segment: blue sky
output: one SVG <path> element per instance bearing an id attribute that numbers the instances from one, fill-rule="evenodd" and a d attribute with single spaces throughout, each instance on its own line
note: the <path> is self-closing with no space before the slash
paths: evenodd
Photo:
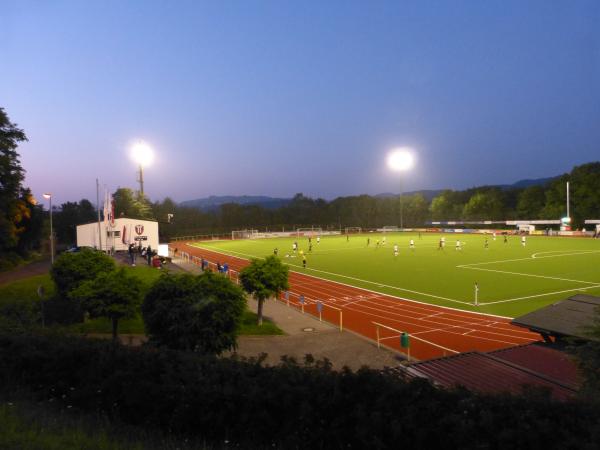
<path id="1" fill-rule="evenodd" d="M 43 191 L 53 191 L 56 202 L 95 197 L 95 177 L 112 190 L 119 186 L 135 187 L 135 167 L 127 155 L 133 141 L 144 138 L 156 151 L 156 162 L 145 171 L 146 191 L 154 201 L 168 196 L 180 200 L 216 195 L 260 194 L 289 197 L 298 192 L 326 198 L 364 193 L 399 192 L 400 179 L 385 168 L 385 154 L 396 145 L 414 147 L 418 165 L 401 180 L 403 189 L 460 188 L 556 175 L 568 171 L 572 166 L 600 158 L 600 1 L 225 1 L 3 1 L 1 11 L 0 105 L 26 132 L 30 141 L 19 148 L 27 183 L 39 197 Z"/>

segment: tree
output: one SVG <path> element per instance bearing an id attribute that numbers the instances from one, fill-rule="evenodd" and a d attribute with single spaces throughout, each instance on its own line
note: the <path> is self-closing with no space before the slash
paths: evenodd
<path id="1" fill-rule="evenodd" d="M 56 285 L 57 291 L 60 296 L 66 297 L 83 282 L 94 279 L 101 274 L 113 271 L 116 267 L 113 259 L 102 252 L 90 249 L 83 249 L 79 252 L 67 252 L 60 255 L 56 260 L 50 271 L 51 277 Z"/>
<path id="2" fill-rule="evenodd" d="M 545 202 L 544 188 L 541 186 L 530 186 L 521 191 L 518 196 L 517 209 L 518 218 L 522 219 L 535 219 L 539 218 Z"/>
<path id="3" fill-rule="evenodd" d="M 258 308 L 257 312 L 258 318 L 258 326 L 262 325 L 263 319 L 263 309 L 264 301 L 268 298 L 279 295 L 282 291 L 289 288 L 288 277 L 289 268 L 281 263 L 280 259 L 273 254 L 263 260 L 257 259 L 252 259 L 249 265 L 240 271 L 240 280 L 245 291 L 254 296 L 258 302 Z"/>
<path id="4" fill-rule="evenodd" d="M 83 318 L 83 309 L 78 299 L 72 297 L 71 293 L 83 283 L 94 279 L 101 274 L 114 271 L 115 265 L 113 259 L 101 252 L 90 249 L 84 249 L 79 252 L 73 253 L 66 252 L 60 255 L 56 260 L 50 271 L 51 277 L 56 287 L 54 296 L 47 301 L 45 309 L 48 322 L 67 323 L 81 322 Z"/>
<path id="5" fill-rule="evenodd" d="M 474 193 L 464 207 L 463 212 L 463 217 L 468 220 L 497 220 L 503 218 L 503 203 L 500 193 L 495 189 L 491 190 L 482 191 Z"/>
<path id="6" fill-rule="evenodd" d="M 95 221 L 97 217 L 95 208 L 88 199 L 82 199 L 79 203 L 75 202 L 69 202 L 63 203 L 58 211 L 54 211 L 54 228 L 58 241 L 67 244 L 74 244 L 76 241 L 76 226 L 81 224 L 88 223 Z"/>
<path id="7" fill-rule="evenodd" d="M 145 326 L 151 344 L 175 349 L 193 351 L 210 354 L 219 354 L 225 350 L 236 348 L 238 332 L 246 306 L 246 300 L 243 291 L 223 275 L 206 272 L 198 276 L 187 274 L 174 275 L 164 274 L 153 285 L 145 297 L 142 307 L 142 313 Z"/>
<path id="8" fill-rule="evenodd" d="M 150 202 L 145 196 L 135 192 L 131 189 L 127 188 L 119 188 L 114 192 L 113 197 L 115 204 L 115 216 L 119 217 L 123 216 L 131 218 L 144 219 L 152 218 L 152 210 Z"/>
<path id="9" fill-rule="evenodd" d="M 27 140 L 25 133 L 10 121 L 3 108 L 0 108 L 0 254 L 4 254 L 15 250 L 19 241 L 19 237 L 24 231 L 22 221 L 30 216 L 29 207 L 34 204 L 24 199 L 22 183 L 24 176 L 24 170 L 21 166 L 16 149 L 19 143 Z"/>
<path id="10" fill-rule="evenodd" d="M 141 302 L 142 284 L 138 278 L 127 273 L 124 267 L 120 269 L 101 273 L 95 278 L 84 282 L 71 292 L 70 296 L 80 301 L 83 309 L 89 313 L 91 318 L 106 317 L 112 321 L 112 334 L 113 340 L 117 340 L 118 323 L 119 319 L 135 317 Z"/>

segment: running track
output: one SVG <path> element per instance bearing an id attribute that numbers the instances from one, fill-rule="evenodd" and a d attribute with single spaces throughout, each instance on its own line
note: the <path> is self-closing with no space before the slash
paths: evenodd
<path id="1" fill-rule="evenodd" d="M 304 311 L 318 317 L 317 301 L 323 302 L 322 319 L 339 326 L 341 309 L 344 329 L 349 330 L 375 341 L 377 337 L 377 328 L 372 322 L 377 322 L 393 329 L 407 332 L 411 335 L 410 347 L 411 357 L 421 360 L 472 350 L 489 351 L 528 343 L 540 340 L 539 335 L 509 324 L 510 319 L 447 308 L 439 306 L 420 303 L 387 295 L 308 275 L 290 270 L 289 277 L 290 290 L 289 301 L 291 306 L 301 308 L 298 298 L 301 293 L 305 298 Z M 247 259 L 232 256 L 191 246 L 189 242 L 179 241 L 170 245 L 198 258 L 202 257 L 211 262 L 228 263 L 230 268 L 237 272 L 248 264 Z M 406 353 L 406 349 L 402 349 L 398 332 L 379 327 L 380 344 Z M 453 351 L 447 351 L 432 344 L 440 346 Z M 428 342 L 419 341 L 417 337 Z"/>

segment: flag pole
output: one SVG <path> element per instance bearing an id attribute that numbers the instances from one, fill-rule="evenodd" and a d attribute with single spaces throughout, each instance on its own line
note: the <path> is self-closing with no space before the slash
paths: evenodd
<path id="1" fill-rule="evenodd" d="M 96 187 L 97 207 L 98 226 L 99 240 L 99 248 L 102 252 L 102 243 L 101 222 L 100 216 L 99 201 L 99 182 L 97 177 L 96 180 Z"/>

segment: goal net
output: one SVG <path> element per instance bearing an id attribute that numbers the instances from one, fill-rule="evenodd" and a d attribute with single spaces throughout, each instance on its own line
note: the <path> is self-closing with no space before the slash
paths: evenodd
<path id="1" fill-rule="evenodd" d="M 360 227 L 346 227 L 345 230 L 345 234 L 358 234 L 362 232 L 362 228 Z"/>
<path id="2" fill-rule="evenodd" d="M 313 227 L 309 228 L 298 228 L 296 231 L 296 235 L 297 237 L 306 236 L 310 237 L 317 236 L 321 236 L 322 234 L 322 228 L 318 227 Z"/>
<path id="3" fill-rule="evenodd" d="M 258 230 L 252 229 L 247 229 L 243 230 L 239 230 L 233 231 L 231 236 L 232 240 L 239 239 L 250 239 L 254 237 L 258 234 Z"/>

